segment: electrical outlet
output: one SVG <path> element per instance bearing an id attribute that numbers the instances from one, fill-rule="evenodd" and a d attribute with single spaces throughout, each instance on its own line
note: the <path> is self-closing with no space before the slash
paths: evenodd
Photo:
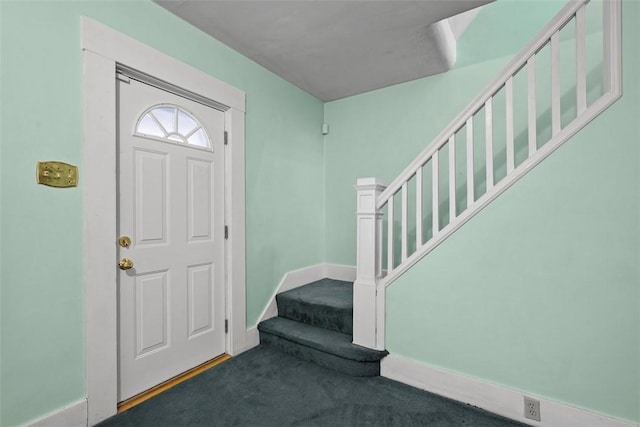
<path id="1" fill-rule="evenodd" d="M 539 400 L 534 399 L 526 396 L 524 396 L 524 414 L 525 418 L 534 420 L 541 421 L 540 404 Z"/>

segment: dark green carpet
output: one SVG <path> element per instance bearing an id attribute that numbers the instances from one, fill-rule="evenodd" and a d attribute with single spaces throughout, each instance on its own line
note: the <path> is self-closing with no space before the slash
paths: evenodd
<path id="1" fill-rule="evenodd" d="M 348 334 L 353 334 L 353 283 L 325 278 L 298 288 L 281 293 L 276 296 L 279 317 L 285 318 L 317 327 Z"/>
<path id="2" fill-rule="evenodd" d="M 336 355 L 308 346 L 293 342 L 279 336 L 260 331 L 260 343 L 274 349 L 295 357 L 341 373 L 347 375 L 358 377 L 372 377 L 380 375 L 380 360 L 366 361 L 358 361 L 343 357 L 340 354 Z M 355 346 L 349 342 L 348 346 Z"/>
<path id="3" fill-rule="evenodd" d="M 524 425 L 463 404 L 458 403 L 382 377 L 364 378 L 351 377 L 284 354 L 266 346 L 259 346 L 201 374 L 139 405 L 100 424 L 102 426 L 266 426 L 400 426 L 488 426 L 495 427 Z"/>
<path id="4" fill-rule="evenodd" d="M 257 328 L 260 334 L 260 343 L 274 347 L 285 353 L 349 375 L 362 377 L 369 376 L 378 376 L 380 372 L 380 360 L 388 354 L 386 351 L 379 351 L 352 344 L 353 318 L 353 283 L 326 278 L 277 295 L 278 316 L 259 323 Z"/>

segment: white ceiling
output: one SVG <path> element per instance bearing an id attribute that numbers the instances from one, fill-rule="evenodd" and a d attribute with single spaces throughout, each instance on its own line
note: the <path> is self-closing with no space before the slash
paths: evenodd
<path id="1" fill-rule="evenodd" d="M 276 1 L 268 0 L 153 0 L 158 4 L 237 51 L 321 100 L 330 101 L 435 74 L 448 70 L 456 63 L 456 40 L 479 10 L 471 10 L 494 0 L 430 0 L 414 1 L 394 0 L 340 1 L 318 0 Z"/>

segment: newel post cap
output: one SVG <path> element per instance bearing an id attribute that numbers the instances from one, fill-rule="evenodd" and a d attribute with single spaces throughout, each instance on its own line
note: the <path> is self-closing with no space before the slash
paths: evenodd
<path id="1" fill-rule="evenodd" d="M 373 177 L 366 178 L 358 178 L 356 186 L 355 185 L 356 190 L 369 190 L 373 189 L 383 191 L 386 187 L 386 186 L 381 179 Z"/>

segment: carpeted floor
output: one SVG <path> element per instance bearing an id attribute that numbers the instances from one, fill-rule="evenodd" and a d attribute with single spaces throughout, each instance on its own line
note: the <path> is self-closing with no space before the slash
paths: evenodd
<path id="1" fill-rule="evenodd" d="M 99 426 L 226 426 L 400 426 L 488 426 L 495 427 L 524 425 L 470 406 L 446 399 L 418 389 L 382 377 L 364 378 L 350 377 L 292 357 L 265 346 L 259 346 L 205 372 L 123 413 L 106 420 Z"/>

